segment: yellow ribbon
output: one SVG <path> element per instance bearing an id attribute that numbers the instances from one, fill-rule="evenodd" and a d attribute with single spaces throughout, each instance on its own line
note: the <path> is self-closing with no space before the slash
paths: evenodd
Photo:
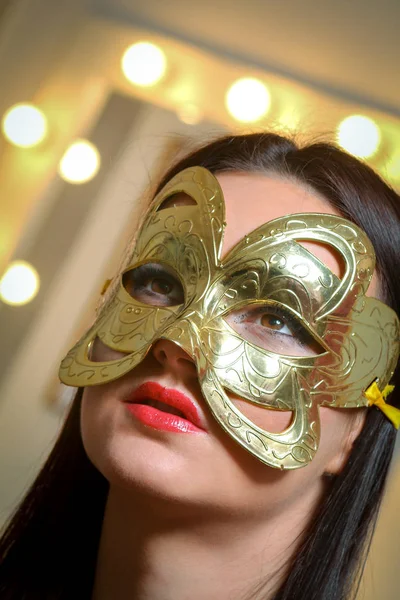
<path id="1" fill-rule="evenodd" d="M 369 406 L 373 405 L 378 407 L 393 424 L 396 429 L 398 430 L 400 426 L 400 410 L 393 406 L 389 405 L 385 402 L 386 397 L 394 390 L 394 386 L 388 384 L 381 393 L 376 382 L 373 382 L 369 387 L 364 393 L 369 402 Z"/>
<path id="2" fill-rule="evenodd" d="M 106 279 L 104 283 L 101 291 L 101 295 L 104 295 L 108 288 L 111 283 L 112 279 Z"/>

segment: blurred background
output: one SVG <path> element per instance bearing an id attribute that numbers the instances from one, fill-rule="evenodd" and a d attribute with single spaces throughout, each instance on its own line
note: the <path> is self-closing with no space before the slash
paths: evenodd
<path id="1" fill-rule="evenodd" d="M 245 0 L 203 0 L 199 4 L 175 0 L 86 0 L 0 0 L 0 333 L 0 523 L 5 520 L 22 496 L 54 442 L 71 397 L 69 388 L 61 387 L 57 379 L 58 362 L 91 321 L 104 280 L 112 276 L 147 198 L 160 173 L 179 155 L 205 139 L 223 132 L 248 132 L 265 128 L 296 135 L 297 139 L 330 139 L 364 160 L 400 191 L 400 77 L 398 72 L 400 13 L 399 0 Z M 396 565 L 400 558 L 400 524 L 396 513 L 400 491 L 400 466 L 396 461 L 360 595 L 365 600 L 398 600 Z"/>

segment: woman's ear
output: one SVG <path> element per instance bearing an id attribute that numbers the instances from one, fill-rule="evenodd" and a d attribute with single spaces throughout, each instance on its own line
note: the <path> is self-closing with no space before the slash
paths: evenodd
<path id="1" fill-rule="evenodd" d="M 350 417 L 348 427 L 345 428 L 342 440 L 336 452 L 326 465 L 324 472 L 324 476 L 330 478 L 339 475 L 346 464 L 348 460 L 355 441 L 362 430 L 366 420 L 367 409 L 348 409 L 353 413 Z M 344 409 L 336 409 L 340 411 Z"/>

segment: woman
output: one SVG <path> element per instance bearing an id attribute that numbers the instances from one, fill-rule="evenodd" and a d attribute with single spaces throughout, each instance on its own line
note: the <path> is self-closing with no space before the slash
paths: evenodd
<path id="1" fill-rule="evenodd" d="M 400 206 L 398 196 L 371 169 L 332 146 L 318 143 L 299 149 L 292 141 L 270 133 L 227 137 L 208 144 L 175 165 L 163 179 L 120 278 L 116 276 L 94 326 L 63 361 L 60 373 L 65 383 L 81 386 L 54 450 L 4 534 L 1 548 L 0 589 L 2 598 L 85 598 L 100 599 L 259 598 L 279 600 L 335 600 L 349 598 L 355 589 L 377 515 L 394 446 L 398 414 L 386 404 L 381 392 L 397 379 L 398 342 L 399 280 L 390 276 L 400 268 L 398 251 Z M 398 407 L 398 386 L 387 401 Z M 373 276 L 372 246 L 378 266 Z M 373 402 L 382 409 L 362 408 Z"/>

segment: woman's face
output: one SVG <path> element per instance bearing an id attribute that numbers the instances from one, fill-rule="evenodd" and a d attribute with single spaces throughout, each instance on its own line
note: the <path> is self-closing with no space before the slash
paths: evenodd
<path id="1" fill-rule="evenodd" d="M 201 393 L 195 365 L 187 354 L 170 340 L 158 340 L 139 366 L 116 381 L 86 388 L 83 395 L 81 419 L 83 442 L 89 457 L 111 484 L 175 502 L 175 504 L 207 509 L 208 513 L 241 514 L 249 517 L 278 515 L 289 507 L 309 506 L 319 498 L 324 486 L 323 473 L 337 473 L 345 463 L 352 443 L 362 424 L 364 411 L 321 408 L 321 441 L 316 456 L 310 464 L 298 470 L 282 472 L 267 466 L 248 453 L 227 435 L 213 418 Z M 296 183 L 273 176 L 251 173 L 228 173 L 217 176 L 224 194 L 227 220 L 223 250 L 223 256 L 248 233 L 270 220 L 293 213 L 314 212 L 337 214 L 323 198 Z M 198 411 L 200 427 L 181 432 L 150 426 L 132 414 L 126 401 L 142 385 L 149 382 L 184 394 Z M 284 430 L 290 423 L 292 413 L 268 410 L 230 395 L 245 415 L 265 430 L 275 433 Z M 304 241 L 305 246 L 336 274 L 341 276 L 342 266 L 336 255 L 328 247 Z M 103 361 L 117 358 L 122 355 L 96 340 L 91 358 Z M 377 282 L 373 279 L 369 294 L 374 295 Z"/>

